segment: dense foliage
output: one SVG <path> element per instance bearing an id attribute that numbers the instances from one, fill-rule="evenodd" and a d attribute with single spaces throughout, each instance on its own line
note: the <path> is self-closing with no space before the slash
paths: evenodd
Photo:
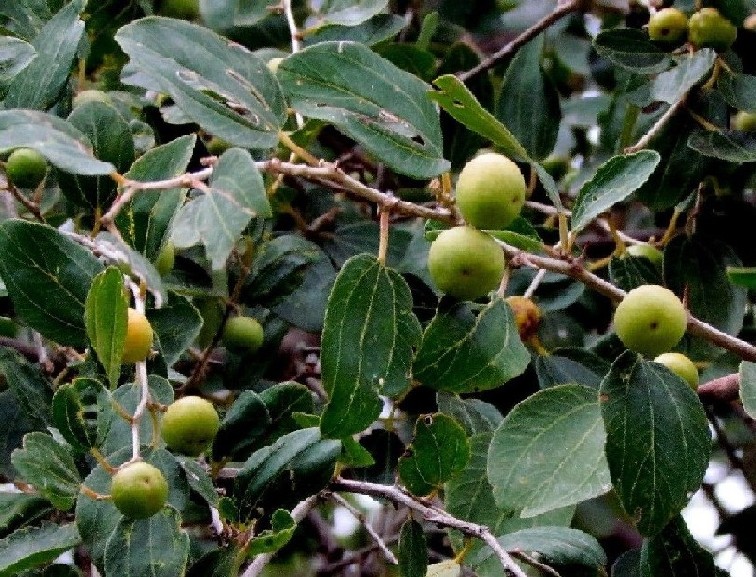
<path id="1" fill-rule="evenodd" d="M 712 553 L 695 540 L 681 513 L 699 489 L 719 514 L 719 529 L 747 559 L 755 555 L 751 507 L 735 512 L 721 503 L 720 472 L 743 474 L 745 492 L 756 488 L 756 335 L 751 304 L 756 283 L 754 178 L 756 154 L 756 2 L 750 0 L 631 2 L 622 1 L 220 0 L 10 0 L 0 2 L 0 477 L 0 577 L 341 575 L 456 576 L 724 576 Z M 344 513 L 359 521 L 345 533 Z"/>

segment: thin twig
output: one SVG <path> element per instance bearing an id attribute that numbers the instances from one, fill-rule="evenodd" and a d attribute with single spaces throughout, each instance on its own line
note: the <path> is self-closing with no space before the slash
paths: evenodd
<path id="1" fill-rule="evenodd" d="M 501 60 L 509 56 L 544 30 L 565 16 L 581 9 L 583 4 L 583 0 L 568 0 L 559 2 L 555 10 L 547 15 L 537 22 L 495 53 L 487 58 L 473 68 L 458 75 L 459 79 L 464 82 L 491 68 Z"/>
<path id="2" fill-rule="evenodd" d="M 390 564 L 398 565 L 398 561 L 395 555 L 386 545 L 382 538 L 370 524 L 363 513 L 340 495 L 336 493 L 331 493 L 327 496 L 349 511 L 362 525 L 378 546 L 386 559 Z"/>
<path id="3" fill-rule="evenodd" d="M 561 577 L 560 573 L 548 565 L 544 564 L 522 551 L 511 551 L 512 556 L 537 569 L 543 573 L 550 575 L 553 577 Z"/>
<path id="4" fill-rule="evenodd" d="M 7 184 L 7 189 L 15 199 L 23 205 L 36 219 L 42 223 L 46 223 L 45 219 L 42 215 L 38 204 L 30 200 L 20 191 L 10 183 Z"/>

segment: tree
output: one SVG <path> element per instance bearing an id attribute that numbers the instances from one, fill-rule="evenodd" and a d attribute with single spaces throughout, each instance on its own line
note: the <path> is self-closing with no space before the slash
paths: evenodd
<path id="1" fill-rule="evenodd" d="M 701 2 L 491 2 L 352 0 L 316 2 L 215 0 L 179 10 L 158 1 L 18 0 L 0 3 L 0 315 L 0 480 L 15 490 L 0 493 L 0 576 L 105 575 L 160 576 L 338 575 L 355 566 L 362 575 L 614 575 L 724 575 L 711 551 L 695 540 L 680 513 L 699 489 L 720 514 L 719 528 L 748 559 L 756 552 L 748 521 L 753 508 L 729 512 L 704 474 L 712 461 L 743 475 L 753 491 L 756 351 L 750 289 L 756 288 L 753 191 L 756 136 L 729 121 L 756 110 L 755 32 L 742 24 L 756 9 L 753 0 L 715 2 L 718 30 L 694 46 L 681 33 L 654 43 L 644 26 L 661 5 L 675 5 L 691 21 Z M 445 230 L 465 223 L 454 201 L 456 177 L 482 149 L 507 156 L 525 176 L 527 201 L 504 230 L 473 231 L 507 260 L 491 291 L 472 301 L 440 293 L 427 267 L 430 244 Z M 664 285 L 686 307 L 687 330 L 675 347 L 702 371 L 697 391 L 665 366 L 626 348 L 613 331 L 612 313 L 627 292 L 641 285 Z M 192 423 L 191 406 L 206 410 L 198 458 L 175 451 L 160 437 L 163 414 L 172 406 L 185 408 L 178 427 Z M 144 314 L 151 336 L 134 362 L 123 363 L 130 309 Z M 223 339 L 228 319 L 254 319 L 256 346 L 226 347 Z M 5 162 L 19 148 L 45 160 L 29 178 Z M 351 513 L 360 523 L 348 539 L 336 540 L 333 509 Z M 141 479 L 150 478 L 149 505 L 123 516 Z M 111 481 L 119 471 L 149 471 L 149 475 L 119 475 L 114 506 Z M 513 295 L 532 306 L 527 315 L 512 312 Z M 357 496 L 373 496 L 375 524 Z M 73 565 L 57 559 L 73 551 Z"/>

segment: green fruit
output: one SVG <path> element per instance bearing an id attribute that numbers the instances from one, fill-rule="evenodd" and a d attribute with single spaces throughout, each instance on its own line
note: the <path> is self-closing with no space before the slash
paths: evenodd
<path id="1" fill-rule="evenodd" d="M 200 15 L 199 0 L 162 0 L 160 7 L 160 15 L 176 18 L 190 20 L 197 19 Z"/>
<path id="2" fill-rule="evenodd" d="M 230 148 L 231 148 L 231 144 L 227 141 L 216 136 L 213 136 L 206 144 L 207 151 L 213 155 L 220 156 L 224 152 Z"/>
<path id="3" fill-rule="evenodd" d="M 668 352 L 655 357 L 654 362 L 659 363 L 665 366 L 672 372 L 684 379 L 690 385 L 693 390 L 697 389 L 699 382 L 699 377 L 698 370 L 694 363 L 684 354 L 673 352 Z"/>
<path id="4" fill-rule="evenodd" d="M 663 253 L 655 247 L 647 243 L 643 243 L 639 244 L 632 244 L 627 247 L 627 253 L 635 257 L 649 259 L 655 266 L 661 266 L 663 259 Z"/>
<path id="5" fill-rule="evenodd" d="M 6 173 L 11 183 L 15 186 L 21 188 L 35 188 L 44 180 L 47 170 L 47 161 L 40 153 L 33 149 L 27 148 L 20 148 L 13 151 L 8 158 L 6 166 Z"/>
<path id="6" fill-rule="evenodd" d="M 90 102 L 99 102 L 107 104 L 112 104 L 112 101 L 109 95 L 105 92 L 98 90 L 83 90 L 75 95 L 72 102 L 74 108 Z"/>
<path id="7" fill-rule="evenodd" d="M 134 309 L 128 308 L 128 318 L 127 331 L 122 358 L 122 363 L 134 363 L 146 360 L 150 352 L 153 341 L 153 331 L 149 322 L 144 314 Z"/>
<path id="8" fill-rule="evenodd" d="M 456 186 L 456 201 L 458 209 L 468 224 L 480 229 L 499 230 L 506 228 L 520 213 L 526 198 L 526 184 L 522 173 L 517 165 L 505 156 L 495 153 L 484 153 L 474 158 L 465 165 L 460 174 Z"/>
<path id="9" fill-rule="evenodd" d="M 165 276 L 172 271 L 175 263 L 175 247 L 173 241 L 167 241 L 160 251 L 155 261 L 155 267 L 161 276 Z"/>
<path id="10" fill-rule="evenodd" d="M 732 125 L 735 130 L 750 132 L 756 132 L 756 113 L 743 111 L 739 111 L 734 118 Z"/>
<path id="11" fill-rule="evenodd" d="M 659 285 L 642 285 L 628 292 L 617 308 L 614 315 L 614 330 L 620 339 L 628 349 L 652 357 L 668 351 L 678 343 L 684 334 L 687 326 L 687 313 L 682 303 L 672 291 Z"/>
<path id="12" fill-rule="evenodd" d="M 463 300 L 472 300 L 483 296 L 500 285 L 506 266 L 506 262 L 503 252 L 490 235 L 467 226 L 461 226 L 442 231 L 431 245 L 427 263 L 431 278 L 441 292 Z"/>
<path id="13" fill-rule="evenodd" d="M 180 399 L 171 404 L 163 416 L 161 426 L 161 433 L 164 440 L 171 449 L 190 456 L 197 456 L 210 446 L 220 426 L 219 416 L 212 404 L 206 400 L 196 396 L 188 396 Z"/>
<path id="14" fill-rule="evenodd" d="M 263 328 L 257 320 L 251 317 L 238 316 L 227 319 L 223 335 L 223 342 L 225 346 L 231 350 L 239 352 L 253 352 L 260 348 L 264 339 L 264 333 Z"/>
<path id="15" fill-rule="evenodd" d="M 676 43 L 681 41 L 685 36 L 688 24 L 687 16 L 682 12 L 675 8 L 664 8 L 651 16 L 648 25 L 648 33 L 651 40 L 666 43 Z"/>
<path id="16" fill-rule="evenodd" d="M 692 15 L 689 22 L 688 31 L 688 39 L 691 44 L 697 48 L 709 47 L 719 51 L 726 51 L 735 42 L 737 35 L 737 29 L 731 22 L 721 15 L 717 9 L 708 7 L 700 10 Z"/>
<path id="17" fill-rule="evenodd" d="M 160 470 L 152 465 L 145 462 L 138 461 L 122 467 L 112 478 L 111 495 L 114 504 L 122 514 L 129 518 L 138 519 L 148 518 L 161 510 L 166 503 L 169 491 L 168 483 Z"/>

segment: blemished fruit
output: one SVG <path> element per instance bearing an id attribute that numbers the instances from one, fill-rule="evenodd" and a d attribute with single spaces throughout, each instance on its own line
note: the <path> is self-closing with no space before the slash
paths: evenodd
<path id="1" fill-rule="evenodd" d="M 614 330 L 620 339 L 628 349 L 652 357 L 668 351 L 678 343 L 684 334 L 687 326 L 687 313 L 682 303 L 672 291 L 659 285 L 642 285 L 628 292 L 617 308 L 614 315 Z"/>
<path id="2" fill-rule="evenodd" d="M 6 166 L 6 173 L 11 183 L 15 186 L 21 188 L 35 188 L 44 180 L 47 170 L 47 161 L 40 153 L 33 149 L 29 148 L 18 148 L 12 152 L 8 158 Z"/>
<path id="3" fill-rule="evenodd" d="M 228 319 L 225 326 L 223 336 L 223 342 L 226 347 L 233 351 L 242 352 L 248 351 L 253 352 L 260 348 L 264 340 L 264 331 L 262 325 L 255 319 L 251 317 L 237 316 Z"/>
<path id="4" fill-rule="evenodd" d="M 188 396 L 180 399 L 171 404 L 163 416 L 161 426 L 161 434 L 168 447 L 183 454 L 195 457 L 199 455 L 209 447 L 218 431 L 220 424 L 219 417 L 211 402 L 196 396 Z"/>
<path id="5" fill-rule="evenodd" d="M 460 226 L 442 231 L 430 247 L 427 263 L 431 278 L 440 291 L 463 300 L 473 300 L 485 295 L 499 286 L 506 267 L 506 262 L 503 252 L 490 235 L 468 226 Z"/>
<path id="6" fill-rule="evenodd" d="M 160 7 L 160 15 L 181 19 L 192 20 L 198 18 L 200 15 L 199 0 L 162 0 Z"/>
<path id="7" fill-rule="evenodd" d="M 675 352 L 667 352 L 655 357 L 654 362 L 659 363 L 665 366 L 672 372 L 684 379 L 690 385 L 693 390 L 697 389 L 699 382 L 699 377 L 698 370 L 694 363 L 684 354 Z"/>
<path id="8" fill-rule="evenodd" d="M 756 132 L 756 113 L 744 111 L 739 111 L 734 118 L 732 125 L 735 130 L 750 132 Z"/>
<path id="9" fill-rule="evenodd" d="M 685 36 L 687 30 L 688 20 L 686 14 L 675 8 L 670 7 L 660 10 L 651 16 L 648 25 L 648 32 L 650 39 L 658 42 L 669 43 L 675 43 L 681 41 Z"/>
<path id="10" fill-rule="evenodd" d="M 149 354 L 153 343 L 153 331 L 149 322 L 144 314 L 134 309 L 128 308 L 128 321 L 126 338 L 122 358 L 122 363 L 133 363 L 144 361 Z"/>
<path id="11" fill-rule="evenodd" d="M 513 311 L 515 320 L 521 340 L 525 342 L 536 334 L 541 321 L 542 315 L 538 306 L 530 298 L 515 295 L 507 297 L 505 300 Z"/>
<path id="12" fill-rule="evenodd" d="M 688 39 L 691 44 L 697 48 L 709 47 L 719 51 L 726 51 L 735 42 L 737 35 L 737 29 L 730 21 L 720 14 L 716 8 L 706 7 L 701 9 L 690 17 L 688 28 Z"/>
<path id="13" fill-rule="evenodd" d="M 651 261 L 654 265 L 661 266 L 663 259 L 663 253 L 655 247 L 647 243 L 642 243 L 640 244 L 632 244 L 627 247 L 627 253 L 634 257 L 645 258 Z"/>
<path id="14" fill-rule="evenodd" d="M 155 261 L 155 267 L 161 276 L 165 276 L 172 271 L 175 263 L 175 247 L 173 241 L 167 241 L 160 251 Z"/>
<path id="15" fill-rule="evenodd" d="M 526 185 L 524 177 L 518 166 L 506 156 L 495 153 L 484 153 L 470 160 L 462 170 L 457 181 L 455 195 L 458 209 L 468 224 L 480 229 L 499 230 L 506 228 L 520 213 L 526 198 Z"/>
<path id="16" fill-rule="evenodd" d="M 120 469 L 112 478 L 111 493 L 112 501 L 121 513 L 127 517 L 135 519 L 145 519 L 157 513 L 166 503 L 169 491 L 168 483 L 160 470 L 149 463 L 138 461 L 129 464 Z"/>

